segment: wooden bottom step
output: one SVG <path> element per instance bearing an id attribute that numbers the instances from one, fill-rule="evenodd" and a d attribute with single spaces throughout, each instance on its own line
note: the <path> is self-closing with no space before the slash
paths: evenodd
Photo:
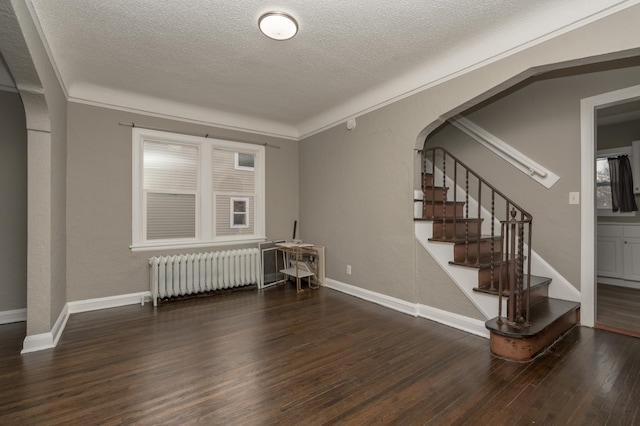
<path id="1" fill-rule="evenodd" d="M 491 352 L 496 356 L 506 360 L 523 362 L 533 360 L 536 356 L 553 343 L 565 333 L 579 322 L 579 303 L 556 299 L 547 298 L 531 306 L 529 315 L 536 321 L 529 327 L 516 328 L 504 323 L 498 325 L 497 318 L 489 320 L 485 324 L 490 331 L 490 344 Z"/>

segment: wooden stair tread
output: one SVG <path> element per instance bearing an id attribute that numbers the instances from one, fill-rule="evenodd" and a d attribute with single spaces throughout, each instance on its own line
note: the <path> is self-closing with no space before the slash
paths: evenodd
<path id="1" fill-rule="evenodd" d="M 463 205 L 466 203 L 463 201 L 451 201 L 447 200 L 443 203 L 449 205 L 457 204 L 459 205 Z M 429 204 L 438 205 L 438 204 L 442 205 L 443 204 L 442 200 L 427 200 L 426 203 Z M 414 198 L 414 202 L 423 202 L 425 198 Z"/>
<path id="2" fill-rule="evenodd" d="M 463 262 L 465 261 L 454 261 L 454 260 L 447 262 L 452 265 L 467 267 L 478 269 L 486 269 L 491 267 L 491 263 L 490 260 L 484 259 L 481 256 L 481 260 L 479 263 L 475 263 L 475 261 Z M 498 267 L 500 264 L 500 255 L 498 255 L 494 261 L 493 264 L 494 267 Z"/>
<path id="3" fill-rule="evenodd" d="M 455 244 L 459 244 L 464 245 L 466 240 L 467 242 L 468 240 L 469 245 L 473 244 L 477 244 L 479 241 L 482 242 L 490 242 L 493 238 L 494 242 L 500 243 L 501 237 L 502 236 L 496 235 L 492 237 L 489 235 L 483 235 L 478 238 L 474 237 L 467 240 L 463 239 L 459 239 L 451 241 Z"/>
<path id="4" fill-rule="evenodd" d="M 487 329 L 496 334 L 512 338 L 521 339 L 535 336 L 554 324 L 554 322 L 569 313 L 576 310 L 580 307 L 579 303 L 559 299 L 545 298 L 534 304 L 530 308 L 530 316 L 533 320 L 531 326 L 527 327 L 516 328 L 508 325 L 504 320 L 502 324 L 498 324 L 497 317 L 487 321 L 485 325 Z"/>
<path id="5" fill-rule="evenodd" d="M 433 238 L 433 237 L 428 239 L 429 241 L 438 242 L 455 243 L 456 239 L 457 238 L 451 237 L 453 238 Z M 430 221 L 433 219 L 426 218 L 424 219 L 419 219 L 422 220 Z"/>
<path id="6" fill-rule="evenodd" d="M 424 201 L 427 206 L 428 205 L 432 205 L 436 206 L 444 204 L 449 205 L 457 205 L 462 206 L 466 203 L 463 201 L 445 201 L 443 204 L 442 200 L 426 200 L 425 202 L 424 199 L 416 199 L 413 201 Z"/>
<path id="7" fill-rule="evenodd" d="M 477 269 L 489 269 L 492 265 L 496 267 L 500 266 L 502 256 L 496 252 L 493 264 L 490 259 L 490 255 L 480 255 L 480 262 L 476 262 L 476 256 L 469 256 L 469 261 L 454 261 L 456 260 L 449 261 L 449 264 Z M 508 260 L 504 260 L 508 262 L 514 260 L 512 256 Z"/>
<path id="8" fill-rule="evenodd" d="M 444 216 L 446 217 L 441 216 L 437 216 L 430 219 L 436 222 L 454 223 L 453 222 L 459 223 L 470 222 L 470 223 L 483 222 L 485 218 L 466 218 L 462 217 Z"/>
<path id="9" fill-rule="evenodd" d="M 446 242 L 456 244 L 464 244 L 465 238 L 447 238 L 443 239 L 435 238 L 430 238 L 429 241 L 440 242 Z M 468 239 L 470 244 L 473 243 L 477 243 L 479 238 L 481 242 L 482 241 L 490 241 L 492 237 L 489 235 L 485 235 L 478 237 L 473 236 Z M 434 219 L 430 218 L 421 218 L 415 220 L 420 220 L 431 221 Z M 499 241 L 502 238 L 499 236 L 494 236 L 493 238 Z"/>
<path id="10" fill-rule="evenodd" d="M 531 275 L 530 288 L 532 292 L 536 290 L 536 288 L 543 286 L 547 286 L 552 282 L 552 278 L 545 277 L 539 276 Z M 481 293 L 489 294 L 497 296 L 498 292 L 497 290 L 493 291 L 489 289 L 474 287 L 473 291 Z M 503 297 L 509 297 L 510 295 L 507 289 L 503 293 Z"/>
<path id="11" fill-rule="evenodd" d="M 492 265 L 491 261 L 483 256 L 477 264 L 472 257 L 468 262 L 462 261 L 449 261 L 449 264 L 453 265 L 466 267 L 481 270 L 490 269 Z M 493 263 L 494 271 L 500 266 L 500 256 L 499 253 Z"/>

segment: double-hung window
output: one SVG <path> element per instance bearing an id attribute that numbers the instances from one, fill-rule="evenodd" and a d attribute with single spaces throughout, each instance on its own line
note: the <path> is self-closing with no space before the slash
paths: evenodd
<path id="1" fill-rule="evenodd" d="M 249 198 L 243 198 L 231 197 L 230 201 L 231 223 L 231 228 L 249 228 Z"/>
<path id="2" fill-rule="evenodd" d="M 264 179 L 264 146 L 135 128 L 133 132 L 133 174 L 132 249 L 207 246 L 264 239 L 265 192 Z"/>

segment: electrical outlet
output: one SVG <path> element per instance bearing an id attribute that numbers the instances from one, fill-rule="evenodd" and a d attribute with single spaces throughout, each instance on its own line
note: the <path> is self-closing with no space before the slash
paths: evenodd
<path id="1" fill-rule="evenodd" d="M 347 265 L 346 267 L 346 271 L 348 275 L 351 275 L 351 265 Z"/>
<path id="2" fill-rule="evenodd" d="M 579 197 L 580 193 L 578 192 L 570 192 L 569 195 L 569 204 L 579 204 Z"/>

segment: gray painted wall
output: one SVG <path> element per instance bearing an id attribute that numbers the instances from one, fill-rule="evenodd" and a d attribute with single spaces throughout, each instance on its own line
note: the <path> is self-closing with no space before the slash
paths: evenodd
<path id="1" fill-rule="evenodd" d="M 640 84 L 640 66 L 537 81 L 486 106 L 466 116 L 470 120 L 558 175 L 561 179 L 548 190 L 478 143 L 450 125 L 427 140 L 429 146 L 442 146 L 449 150 L 518 204 L 533 215 L 533 248 L 548 262 L 575 286 L 579 288 L 580 260 L 578 254 L 580 250 L 580 205 L 568 205 L 569 192 L 580 191 L 580 99 L 602 93 L 634 85 Z"/>
<path id="2" fill-rule="evenodd" d="M 483 321 L 487 321 L 484 316 L 469 300 L 454 282 L 450 278 L 418 241 L 415 242 L 416 263 L 416 302 L 422 304 L 446 311 L 454 310 L 457 314 Z"/>
<path id="3" fill-rule="evenodd" d="M 389 126 L 389 117 L 385 116 L 386 109 L 358 119 L 356 131 L 350 132 L 342 125 L 301 142 L 300 164 L 301 206 L 301 237 L 306 241 L 326 246 L 327 277 L 405 300 L 414 300 L 415 296 L 413 287 L 414 271 L 412 204 L 413 144 L 413 136 L 396 134 Z M 352 265 L 352 275 L 346 275 L 346 265 Z"/>
<path id="4" fill-rule="evenodd" d="M 0 264 L 0 312 L 26 308 L 27 304 L 27 143 L 26 124 L 24 110 L 20 97 L 17 93 L 0 91 L 0 200 Z"/>
<path id="5" fill-rule="evenodd" d="M 632 48 L 636 51 L 607 55 L 607 59 L 621 56 L 638 54 L 640 45 L 633 22 L 640 18 L 640 7 L 633 7 L 620 14 L 616 14 L 431 87 L 421 92 L 356 118 L 358 126 L 350 132 L 341 124 L 305 139 L 300 143 L 300 201 L 301 235 L 304 240 L 326 246 L 326 273 L 329 278 L 412 302 L 432 298 L 443 280 L 436 265 L 418 267 L 414 237 L 412 193 L 418 182 L 419 168 L 414 148 L 421 148 L 426 135 L 438 126 L 440 118 L 457 114 L 538 72 L 556 67 L 553 63 L 563 62 L 567 64 L 603 60 L 596 56 Z M 561 270 L 577 287 L 579 279 L 579 206 L 567 206 L 568 190 L 579 191 L 579 146 L 559 134 L 553 141 L 560 144 L 569 143 L 569 175 L 557 191 L 563 194 L 556 204 L 563 207 L 558 222 L 569 226 L 569 242 L 555 251 L 569 264 Z M 452 312 L 471 316 L 468 302 L 462 295 L 448 294 L 442 308 Z M 549 166 L 565 176 L 564 168 L 554 164 Z M 550 223 L 539 223 L 538 228 L 555 225 L 556 218 Z M 346 264 L 352 265 L 352 275 L 346 275 Z"/>
<path id="6" fill-rule="evenodd" d="M 67 211 L 67 296 L 70 301 L 149 291 L 148 259 L 158 254 L 206 251 L 202 249 L 133 252 L 129 249 L 132 239 L 132 180 L 132 139 L 130 127 L 120 126 L 118 122 L 128 122 L 181 132 L 207 133 L 214 138 L 225 138 L 278 145 L 280 149 L 266 148 L 266 233 L 269 238 L 285 238 L 290 236 L 294 220 L 298 219 L 298 146 L 296 142 L 207 127 L 70 102 L 68 106 Z M 217 247 L 212 250 L 222 250 L 226 247 Z"/>

